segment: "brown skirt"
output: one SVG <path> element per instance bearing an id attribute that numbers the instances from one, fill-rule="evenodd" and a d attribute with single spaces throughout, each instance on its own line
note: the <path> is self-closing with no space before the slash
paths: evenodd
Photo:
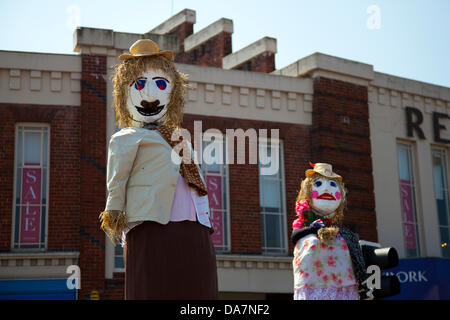
<path id="1" fill-rule="evenodd" d="M 186 300 L 195 299 L 218 299 L 218 284 L 215 251 L 210 236 L 209 229 L 197 222 L 190 221 L 170 222 L 166 225 L 150 221 L 146 221 L 132 229 L 127 234 L 124 248 L 125 268 L 125 299 L 129 300 L 142 299 Z"/>

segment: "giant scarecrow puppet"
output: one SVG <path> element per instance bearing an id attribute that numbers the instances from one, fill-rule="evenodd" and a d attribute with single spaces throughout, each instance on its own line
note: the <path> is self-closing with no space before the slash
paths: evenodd
<path id="1" fill-rule="evenodd" d="M 306 178 L 302 181 L 296 204 L 296 210 L 298 217 L 293 223 L 293 232 L 291 238 L 295 246 L 293 263 L 294 281 L 294 300 L 357 300 L 370 298 L 372 291 L 368 290 L 365 281 L 367 277 L 364 259 L 359 244 L 358 235 L 349 230 L 338 227 L 342 221 L 346 202 L 346 190 L 341 176 L 333 172 L 331 164 L 322 163 L 310 164 L 313 168 L 306 171 Z"/>
<path id="2" fill-rule="evenodd" d="M 207 191 L 201 171 L 194 162 L 174 161 L 183 157 L 183 152 L 173 155 L 175 148 L 182 140 L 172 141 L 173 134 L 181 125 L 186 84 L 184 75 L 176 70 L 172 51 L 160 51 L 158 45 L 151 40 L 140 39 L 130 47 L 130 54 L 123 54 L 118 58 L 124 62 L 117 65 L 113 79 L 116 117 L 121 130 L 114 134 L 109 142 L 107 173 L 107 188 L 108 194 L 105 211 L 100 214 L 101 226 L 113 242 L 121 239 L 124 247 L 125 271 L 125 299 L 218 299 L 216 262 L 214 249 L 210 236 L 212 230 L 209 214 Z"/>

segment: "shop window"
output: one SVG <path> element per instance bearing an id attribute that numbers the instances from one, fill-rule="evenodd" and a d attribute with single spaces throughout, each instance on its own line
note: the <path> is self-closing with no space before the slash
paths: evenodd
<path id="1" fill-rule="evenodd" d="M 48 206 L 49 154 L 49 139 L 50 129 L 48 125 L 42 124 L 29 124 L 24 123 L 16 125 L 15 138 L 15 168 L 14 179 L 15 183 L 14 198 L 13 229 L 13 249 L 45 249 L 47 228 Z"/>
<path id="2" fill-rule="evenodd" d="M 287 247 L 285 198 L 283 164 L 282 158 L 283 150 L 283 145 L 281 140 L 273 141 L 260 139 L 259 144 L 259 166 L 260 214 L 261 230 L 262 250 L 263 254 L 287 254 Z"/>
<path id="3" fill-rule="evenodd" d="M 433 173 L 435 197 L 437 206 L 438 219 L 440 236 L 441 241 L 440 242 L 442 257 L 450 258 L 450 229 L 449 222 L 450 218 L 449 211 L 449 204 L 447 172 L 447 159 L 445 150 L 436 148 L 432 148 L 432 153 Z"/>
<path id="4" fill-rule="evenodd" d="M 210 236 L 217 252 L 226 252 L 230 250 L 229 214 L 229 201 L 228 197 L 229 193 L 228 182 L 228 167 L 225 163 L 225 154 L 226 150 L 224 141 L 222 135 L 208 135 L 206 132 L 203 136 L 203 143 L 202 147 L 203 153 L 201 168 L 204 175 L 208 192 L 209 204 L 211 213 L 211 219 L 215 232 Z"/>
<path id="5" fill-rule="evenodd" d="M 399 180 L 400 192 L 403 233 L 405 244 L 406 257 L 420 257 L 419 239 L 416 202 L 415 195 L 415 184 L 413 171 L 412 150 L 411 145 L 403 143 L 398 143 L 397 148 L 398 160 Z"/>

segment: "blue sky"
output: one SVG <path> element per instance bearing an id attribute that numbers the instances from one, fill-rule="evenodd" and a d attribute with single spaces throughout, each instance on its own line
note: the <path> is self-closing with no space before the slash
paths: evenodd
<path id="1" fill-rule="evenodd" d="M 198 0 L 136 1 L 62 0 L 56 1 L 0 0 L 0 50 L 9 50 L 73 54 L 73 31 L 78 19 L 80 26 L 111 29 L 122 32 L 145 33 L 181 10 L 188 8 L 196 11 L 197 22 L 194 27 L 194 33 L 223 17 L 233 20 L 234 28 L 232 39 L 233 52 L 238 50 L 265 36 L 277 38 L 276 69 L 281 68 L 315 52 L 319 52 L 374 65 L 376 71 L 439 85 L 450 87 L 450 0 L 444 0 L 339 0 L 296 0 L 260 1 L 246 0 Z"/>

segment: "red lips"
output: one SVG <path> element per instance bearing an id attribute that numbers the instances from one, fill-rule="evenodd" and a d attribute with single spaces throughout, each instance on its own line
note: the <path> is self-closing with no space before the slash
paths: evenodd
<path id="1" fill-rule="evenodd" d="M 332 194 L 326 193 L 325 193 L 321 194 L 321 195 L 317 197 L 317 199 L 328 200 L 336 200 L 336 199 Z"/>

